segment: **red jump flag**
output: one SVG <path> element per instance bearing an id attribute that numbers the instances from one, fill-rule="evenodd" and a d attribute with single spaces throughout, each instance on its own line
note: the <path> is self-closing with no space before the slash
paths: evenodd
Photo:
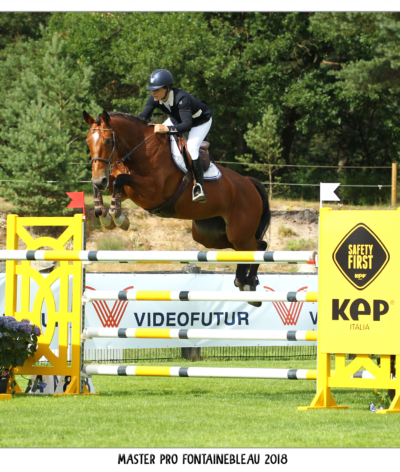
<path id="1" fill-rule="evenodd" d="M 84 192 L 82 191 L 80 192 L 66 192 L 66 193 L 71 199 L 72 200 L 67 207 L 68 208 L 83 208 L 83 214 L 85 217 L 85 211 Z"/>

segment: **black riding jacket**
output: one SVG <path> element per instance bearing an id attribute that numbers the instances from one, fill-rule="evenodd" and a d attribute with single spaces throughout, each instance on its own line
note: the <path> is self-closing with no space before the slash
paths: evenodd
<path id="1" fill-rule="evenodd" d="M 169 130 L 168 134 L 179 134 L 189 131 L 194 127 L 198 126 L 207 122 L 211 117 L 211 111 L 207 104 L 184 91 L 179 89 L 173 88 L 173 99 L 171 107 L 170 105 L 171 110 L 162 102 L 154 100 L 153 96 L 150 96 L 146 103 L 145 107 L 139 116 L 150 120 L 150 118 L 156 108 L 161 109 L 165 114 L 169 115 L 174 126 L 168 126 Z"/>

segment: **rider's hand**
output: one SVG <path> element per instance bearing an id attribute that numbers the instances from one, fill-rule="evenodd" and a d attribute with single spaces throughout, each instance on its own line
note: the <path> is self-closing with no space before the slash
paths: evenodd
<path id="1" fill-rule="evenodd" d="M 154 127 L 154 132 L 157 133 L 167 133 L 169 130 L 169 128 L 161 124 L 156 124 Z"/>

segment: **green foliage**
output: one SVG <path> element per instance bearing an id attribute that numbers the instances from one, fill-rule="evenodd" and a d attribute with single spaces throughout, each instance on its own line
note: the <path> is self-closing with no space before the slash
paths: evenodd
<path id="1" fill-rule="evenodd" d="M 281 153 L 282 149 L 280 145 L 280 139 L 277 132 L 278 122 L 278 118 L 274 113 L 272 106 L 268 106 L 267 110 L 262 117 L 262 122 L 258 122 L 255 127 L 249 122 L 248 129 L 244 136 L 249 148 L 255 151 L 258 158 L 254 163 L 254 157 L 250 154 L 245 154 L 241 157 L 236 158 L 243 163 L 252 163 L 252 165 L 245 167 L 268 175 L 270 184 L 270 197 L 272 200 L 273 192 L 273 187 L 272 183 L 273 175 L 285 161 L 281 157 Z M 277 178 L 278 182 L 281 179 Z"/>
<path id="2" fill-rule="evenodd" d="M 276 166 L 272 168 L 274 181 L 304 185 L 285 188 L 286 195 L 295 198 L 318 198 L 318 188 L 309 186 L 324 181 L 338 181 L 344 184 L 390 184 L 390 172 L 377 169 L 352 170 L 345 167 L 387 166 L 399 160 L 400 142 L 400 14 L 387 12 L 356 13 L 259 12 L 206 13 L 196 12 L 137 12 L 119 13 L 0 13 L 0 24 L 5 32 L 0 43 L 0 127 L 0 144 L 6 147 L 14 145 L 5 129 L 17 126 L 23 107 L 27 108 L 41 90 L 43 104 L 55 107 L 62 88 L 71 101 L 62 114 L 63 124 L 68 130 L 68 151 L 71 161 L 82 162 L 85 146 L 83 142 L 85 128 L 81 121 L 81 108 L 87 108 L 94 116 L 103 108 L 139 114 L 149 93 L 145 88 L 150 72 L 161 67 L 169 69 L 175 75 L 176 85 L 210 104 L 213 114 L 213 124 L 208 139 L 212 142 L 211 153 L 215 160 L 232 161 L 234 156 L 249 163 L 268 163 L 268 157 L 257 152 L 256 134 L 265 138 L 264 128 L 277 138 L 269 148 Z M 374 203 L 383 195 L 379 190 L 346 189 L 342 192 L 347 201 Z M 45 71 L 44 58 L 55 33 L 64 42 L 58 53 L 58 66 Z M 261 179 L 264 167 L 239 168 Z M 293 165 L 336 166 L 340 169 L 287 167 Z M 21 104 L 19 112 L 10 97 Z M 59 90 L 54 89 L 53 82 L 58 82 Z M 3 151 L 1 161 L 7 157 Z"/>
<path id="3" fill-rule="evenodd" d="M 374 396 L 375 408 L 376 410 L 381 409 L 388 409 L 392 401 L 388 393 L 388 391 L 380 391 L 376 389 L 373 390 Z"/>
<path id="4" fill-rule="evenodd" d="M 281 224 L 278 229 L 279 234 L 285 237 L 289 235 L 289 236 L 293 236 L 297 234 L 296 233 L 292 228 L 288 227 L 284 224 Z"/>
<path id="5" fill-rule="evenodd" d="M 6 183 L 0 190 L 0 194 L 13 203 L 18 213 L 28 213 L 33 216 L 38 215 L 56 215 L 65 214 L 68 197 L 64 194 L 68 190 L 73 190 L 76 185 L 70 183 L 86 178 L 84 166 L 72 164 L 82 160 L 82 148 L 76 144 L 78 140 L 83 140 L 86 133 L 77 112 L 82 106 L 81 102 L 89 101 L 87 94 L 91 73 L 90 67 L 74 72 L 69 71 L 69 60 L 62 55 L 63 43 L 54 35 L 51 42 L 43 44 L 42 48 L 36 51 L 35 61 L 30 62 L 23 53 L 19 59 L 21 64 L 26 64 L 13 84 L 2 96 L 3 106 L 0 112 L 0 119 L 4 124 L 0 131 L 0 159 L 6 163 L 1 172 L 3 179 L 14 181 Z M 5 69 L 11 64 L 2 64 Z"/>
<path id="6" fill-rule="evenodd" d="M 40 25 L 45 25 L 50 17 L 52 13 L 42 12 L 2 12 L 0 15 L 0 29 L 1 33 L 0 38 L 0 49 L 4 48 L 13 42 L 22 42 L 28 40 L 29 38 L 38 39 L 41 37 L 41 32 Z"/>
<path id="7" fill-rule="evenodd" d="M 288 241 L 283 250 L 292 251 L 310 251 L 317 250 L 317 243 L 311 240 L 306 240 L 302 238 L 298 240 L 295 239 Z"/>
<path id="8" fill-rule="evenodd" d="M 108 251 L 112 250 L 121 251 L 126 249 L 126 245 L 124 241 L 120 238 L 119 237 L 112 234 L 102 234 L 97 240 L 97 250 L 103 250 Z"/>

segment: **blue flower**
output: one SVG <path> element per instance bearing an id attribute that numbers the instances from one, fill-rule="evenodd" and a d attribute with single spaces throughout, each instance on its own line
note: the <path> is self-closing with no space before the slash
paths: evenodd
<path id="1" fill-rule="evenodd" d="M 15 321 L 10 321 L 9 325 L 11 330 L 16 331 L 18 330 L 19 326 L 20 323 L 18 321 L 14 320 Z"/>
<path id="2" fill-rule="evenodd" d="M 39 327 L 35 325 L 34 328 L 34 333 L 36 336 L 40 336 L 41 335 L 41 331 Z"/>
<path id="3" fill-rule="evenodd" d="M 30 323 L 22 323 L 22 321 L 19 325 L 19 330 L 25 333 L 26 334 L 31 334 L 32 332 L 32 325 L 31 327 Z"/>

